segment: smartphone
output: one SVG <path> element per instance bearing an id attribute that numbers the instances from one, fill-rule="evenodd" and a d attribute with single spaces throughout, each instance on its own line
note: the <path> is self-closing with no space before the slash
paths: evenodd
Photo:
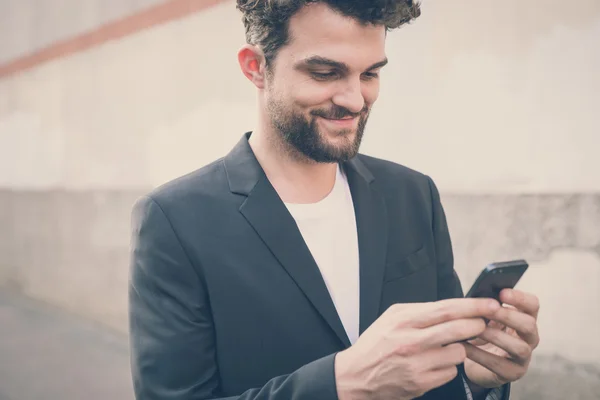
<path id="1" fill-rule="evenodd" d="M 493 298 L 500 302 L 499 295 L 502 290 L 508 288 L 514 288 L 529 266 L 525 260 L 515 260 L 504 262 L 498 262 L 490 264 L 484 268 L 466 295 L 465 298 Z M 476 338 L 471 338 L 460 342 L 467 342 Z M 490 321 L 484 318 L 485 323 L 488 324 Z"/>
<path id="2" fill-rule="evenodd" d="M 501 290 L 508 288 L 514 288 L 529 266 L 525 260 L 512 260 L 514 261 L 500 262 L 490 264 L 484 268 L 468 292 L 465 297 L 470 298 L 492 298 L 498 301 Z"/>

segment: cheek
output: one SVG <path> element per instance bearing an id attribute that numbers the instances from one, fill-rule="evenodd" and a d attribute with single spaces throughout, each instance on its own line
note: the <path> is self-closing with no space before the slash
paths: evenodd
<path id="1" fill-rule="evenodd" d="M 285 94 L 286 98 L 301 108 L 311 108 L 321 106 L 321 105 L 331 103 L 331 99 L 336 95 L 336 84 L 324 84 L 320 82 L 316 82 L 308 77 L 297 81 L 296 83 L 290 84 L 283 83 L 281 87 Z M 380 85 L 379 79 L 367 82 L 363 82 L 360 90 L 366 104 L 371 105 L 376 101 L 379 95 Z"/>
<path id="2" fill-rule="evenodd" d="M 326 85 L 317 83 L 310 79 L 306 79 L 293 85 L 289 85 L 289 96 L 293 99 L 295 103 L 302 107 L 311 107 L 318 106 L 329 101 L 334 95 L 333 85 Z"/>
<path id="3" fill-rule="evenodd" d="M 321 84 L 310 81 L 299 85 L 294 85 L 290 90 L 289 95 L 294 99 L 295 103 L 302 107 L 315 107 L 331 103 L 336 94 L 337 89 L 335 84 Z M 362 83 L 360 90 L 366 104 L 370 106 L 378 99 L 380 87 L 379 80 L 375 80 Z"/>

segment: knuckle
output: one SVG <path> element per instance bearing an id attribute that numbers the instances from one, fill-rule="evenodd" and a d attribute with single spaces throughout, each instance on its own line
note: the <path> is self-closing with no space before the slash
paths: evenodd
<path id="1" fill-rule="evenodd" d="M 405 316 L 406 313 L 404 305 L 400 304 L 393 304 L 386 309 L 378 320 L 384 321 L 391 326 L 399 328 L 405 327 L 407 323 Z"/>
<path id="2" fill-rule="evenodd" d="M 391 320 L 395 321 L 396 326 L 400 328 L 407 326 L 409 323 L 407 316 L 407 308 L 406 304 L 397 303 L 387 308 L 386 313 Z"/>
<path id="3" fill-rule="evenodd" d="M 388 308 L 389 311 L 395 313 L 400 313 L 406 308 L 404 303 L 395 303 Z"/>
<path id="4" fill-rule="evenodd" d="M 390 319 L 397 318 L 402 315 L 403 311 L 404 308 L 402 304 L 395 303 L 388 307 L 382 315 Z"/>
<path id="5" fill-rule="evenodd" d="M 516 354 L 519 358 L 524 360 L 529 358 L 531 356 L 532 352 L 531 348 L 527 344 L 523 344 L 517 349 Z"/>
<path id="6" fill-rule="evenodd" d="M 532 319 L 530 320 L 528 320 L 527 323 L 524 324 L 522 329 L 524 334 L 532 336 L 536 334 L 536 330 L 537 330 L 535 321 Z"/>
<path id="7" fill-rule="evenodd" d="M 454 315 L 452 306 L 444 302 L 437 311 L 438 318 L 441 320 L 446 321 L 453 319 L 453 315 Z"/>
<path id="8" fill-rule="evenodd" d="M 418 353 L 420 349 L 420 344 L 417 340 L 411 339 L 409 339 L 398 345 L 396 349 L 396 353 L 402 357 L 406 357 L 414 355 Z"/>

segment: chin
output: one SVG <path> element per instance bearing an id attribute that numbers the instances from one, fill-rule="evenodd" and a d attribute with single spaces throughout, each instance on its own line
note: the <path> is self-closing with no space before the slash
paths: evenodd
<path id="1" fill-rule="evenodd" d="M 338 132 L 332 132 L 326 136 L 322 138 L 323 142 L 327 144 L 330 147 L 342 149 L 348 149 L 353 148 L 356 140 L 357 135 L 355 131 L 340 131 Z"/>
<path id="2" fill-rule="evenodd" d="M 353 143 L 345 143 L 342 145 L 330 143 L 327 147 L 326 151 L 330 156 L 332 158 L 339 162 L 348 160 L 356 156 L 358 152 L 357 146 L 356 148 Z"/>
<path id="3" fill-rule="evenodd" d="M 319 131 L 320 135 L 323 140 L 331 141 L 348 140 L 354 140 L 357 134 L 356 129 L 339 129 L 335 130 L 331 129 L 324 129 Z"/>

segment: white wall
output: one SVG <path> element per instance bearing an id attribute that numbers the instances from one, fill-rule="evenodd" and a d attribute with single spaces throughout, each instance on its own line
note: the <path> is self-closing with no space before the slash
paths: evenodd
<path id="1" fill-rule="evenodd" d="M 236 49 L 243 44 L 243 30 L 232 4 L 228 3 L 176 23 L 167 24 L 68 58 L 54 61 L 0 82 L 0 148 L 14 149 L 0 157 L 0 187 L 21 188 L 39 188 L 58 187 L 72 189 L 146 187 L 157 184 L 220 156 L 231 147 L 252 124 L 254 94 L 237 68 Z M 44 152 L 49 144 L 57 154 L 32 158 L 31 154 Z"/>
<path id="2" fill-rule="evenodd" d="M 392 66 L 386 71 L 376 118 L 370 126 L 372 134 L 364 150 L 402 162 L 429 173 L 436 178 L 442 190 L 463 193 L 552 193 L 600 191 L 600 122 L 597 115 L 600 102 L 600 2 L 596 0 L 579 0 L 568 3 L 554 0 L 522 1 L 458 1 L 424 0 L 422 17 L 412 25 L 390 36 L 388 46 Z"/>
<path id="3" fill-rule="evenodd" d="M 388 53 L 391 63 L 383 75 L 382 92 L 370 122 L 363 151 L 394 160 L 431 174 L 444 192 L 460 193 L 545 193 L 594 192 L 600 191 L 600 123 L 596 115 L 600 98 L 600 1 L 579 0 L 567 8 L 559 1 L 514 2 L 429 0 L 425 2 L 421 19 L 389 36 Z M 254 121 L 254 93 L 237 68 L 235 52 L 243 42 L 243 30 L 233 3 L 226 3 L 203 13 L 138 34 L 65 59 L 55 61 L 0 82 L 0 147 L 13 149 L 0 160 L 0 187 L 64 187 L 69 188 L 153 186 L 223 154 Z"/>

